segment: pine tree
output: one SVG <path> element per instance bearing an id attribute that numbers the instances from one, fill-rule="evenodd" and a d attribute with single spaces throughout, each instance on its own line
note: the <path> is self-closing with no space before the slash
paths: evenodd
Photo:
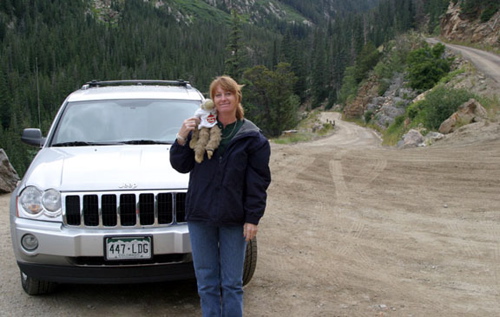
<path id="1" fill-rule="evenodd" d="M 0 130 L 9 128 L 11 117 L 11 110 L 10 106 L 12 102 L 10 96 L 10 92 L 8 88 L 5 74 L 3 70 L 2 64 L 0 62 Z"/>
<path id="2" fill-rule="evenodd" d="M 311 88 L 313 100 L 313 108 L 318 107 L 325 99 L 329 95 L 326 88 L 328 75 L 326 71 L 326 45 L 324 41 L 325 35 L 322 31 L 317 31 L 314 38 L 312 59 L 313 63 L 312 67 L 311 82 L 312 86 Z"/>
<path id="3" fill-rule="evenodd" d="M 277 65 L 275 70 L 270 70 L 263 65 L 259 65 L 245 71 L 243 77 L 244 86 L 245 106 L 247 115 L 252 117 L 252 119 L 268 136 L 279 136 L 283 130 L 290 129 L 296 126 L 297 120 L 297 112 L 300 102 L 299 97 L 292 93 L 296 80 L 296 78 L 291 70 L 291 65 L 286 63 L 281 63 Z"/>
<path id="4" fill-rule="evenodd" d="M 238 81 L 240 79 L 242 71 L 241 66 L 242 53 L 241 50 L 242 45 L 241 41 L 242 41 L 241 19 L 236 10 L 231 10 L 231 30 L 226 48 L 228 55 L 229 55 L 225 62 L 225 73 L 233 78 Z"/>

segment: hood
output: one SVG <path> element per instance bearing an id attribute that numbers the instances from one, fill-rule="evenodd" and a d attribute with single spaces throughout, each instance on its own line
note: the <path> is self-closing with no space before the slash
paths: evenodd
<path id="1" fill-rule="evenodd" d="M 81 191 L 104 191 L 137 190 L 187 189 L 189 174 L 180 174 L 172 168 L 169 159 L 170 146 L 162 145 L 127 145 L 123 146 L 98 146 L 55 148 L 43 148 L 34 159 L 24 178 L 25 185 L 34 185 L 42 189 L 55 188 L 62 192 Z"/>

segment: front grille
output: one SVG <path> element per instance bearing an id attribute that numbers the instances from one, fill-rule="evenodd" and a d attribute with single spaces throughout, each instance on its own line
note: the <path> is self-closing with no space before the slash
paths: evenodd
<path id="1" fill-rule="evenodd" d="M 71 226 L 98 227 L 131 227 L 154 226 L 166 225 L 185 222 L 185 203 L 186 193 L 180 192 L 157 192 L 153 193 L 121 193 L 123 194 L 109 193 L 69 194 L 63 196 L 64 202 L 63 212 L 65 224 Z"/>

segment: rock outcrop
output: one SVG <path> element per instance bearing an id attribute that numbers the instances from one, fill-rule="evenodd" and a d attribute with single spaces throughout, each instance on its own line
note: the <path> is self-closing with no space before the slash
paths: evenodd
<path id="1" fill-rule="evenodd" d="M 403 74 L 397 72 L 391 80 L 389 87 L 382 96 L 379 96 L 378 91 L 380 87 L 376 79 L 372 78 L 363 85 L 359 90 L 357 96 L 354 101 L 346 105 L 344 109 L 344 118 L 362 118 L 368 112 L 371 114 L 373 123 L 384 129 L 394 122 L 395 118 L 405 113 L 406 106 L 415 98 L 416 94 L 412 89 L 405 87 L 407 86 Z"/>
<path id="2" fill-rule="evenodd" d="M 455 3 L 451 2 L 446 13 L 441 20 L 441 36 L 446 39 L 452 41 L 476 43 L 486 44 L 496 47 L 500 47 L 500 11 L 495 14 L 487 23 L 480 23 L 480 21 L 471 21 L 467 20 L 461 16 L 461 11 L 459 2 Z"/>
<path id="3" fill-rule="evenodd" d="M 468 124 L 481 121 L 487 118 L 487 112 L 483 106 L 478 102 L 474 99 L 470 99 L 470 100 L 459 107 L 457 111 L 441 124 L 438 131 L 443 134 L 447 134 L 453 132 L 459 127 Z"/>
<path id="4" fill-rule="evenodd" d="M 17 173 L 11 164 L 4 150 L 0 148 L 0 193 L 9 193 L 13 191 L 16 187 L 17 183 L 20 179 Z"/>
<path id="5" fill-rule="evenodd" d="M 368 81 L 359 88 L 356 98 L 344 108 L 344 117 L 348 119 L 358 118 L 362 117 L 366 109 L 367 105 L 371 100 L 373 96 L 377 96 L 378 86 L 377 80 L 371 77 Z"/>

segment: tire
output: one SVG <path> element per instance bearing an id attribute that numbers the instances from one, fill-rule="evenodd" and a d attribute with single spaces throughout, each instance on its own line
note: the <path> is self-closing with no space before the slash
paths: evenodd
<path id="1" fill-rule="evenodd" d="M 246 243 L 247 244 L 245 254 L 244 270 L 243 275 L 243 286 L 247 285 L 249 283 L 253 276 L 256 268 L 257 262 L 257 254 L 258 256 L 257 247 L 257 241 L 256 237 Z"/>
<path id="2" fill-rule="evenodd" d="M 30 295 L 41 295 L 51 293 L 54 291 L 57 285 L 56 283 L 36 279 L 31 277 L 27 275 L 21 271 L 20 273 L 21 277 L 21 281 L 22 287 L 25 292 Z"/>

